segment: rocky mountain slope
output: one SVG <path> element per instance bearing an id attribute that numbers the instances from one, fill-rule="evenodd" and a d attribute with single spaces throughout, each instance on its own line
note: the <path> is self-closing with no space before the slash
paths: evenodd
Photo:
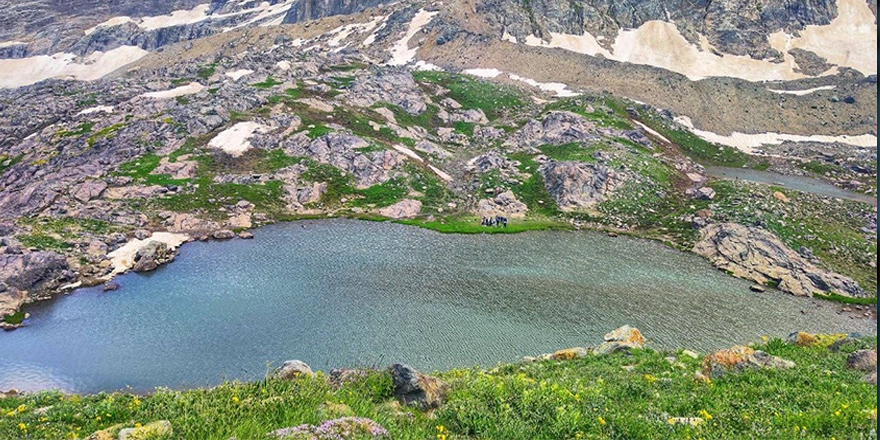
<path id="1" fill-rule="evenodd" d="M 117 4 L 107 14 L 132 14 L 126 19 L 97 14 L 81 23 L 95 28 L 86 36 L 67 40 L 52 30 L 56 19 L 45 18 L 51 39 L 27 42 L 28 51 L 73 50 L 88 57 L 34 57 L 0 60 L 0 147 L 0 315 L 9 315 L 26 302 L 82 285 L 105 283 L 114 275 L 133 268 L 149 270 L 172 258 L 175 247 L 190 239 L 226 239 L 257 225 L 303 217 L 340 216 L 390 219 L 451 232 L 501 232 L 481 224 L 482 217 L 507 216 L 510 232 L 538 228 L 585 228 L 650 237 L 702 255 L 734 274 L 799 295 L 873 296 L 876 292 L 876 204 L 829 198 L 788 189 L 712 178 L 703 165 L 727 165 L 811 176 L 876 196 L 876 76 L 842 65 L 792 81 L 757 83 L 744 78 L 716 77 L 699 80 L 653 66 L 589 55 L 550 43 L 572 40 L 562 32 L 586 32 L 626 39 L 631 27 L 659 26 L 650 3 L 634 4 L 631 14 L 615 5 L 564 3 L 483 3 L 458 0 L 446 3 L 399 2 L 361 10 L 365 2 L 217 2 L 157 18 Z M 733 4 L 704 4 L 705 17 L 697 21 L 695 6 L 667 4 L 677 30 L 729 54 L 719 60 L 735 58 L 749 40 L 781 32 L 801 32 L 801 39 L 832 25 L 855 0 L 806 5 L 765 3 L 766 12 L 732 18 L 726 35 L 716 23 Z M 761 53 L 741 56 L 775 69 L 780 64 Z M 133 55 L 121 64 L 101 65 L 121 51 Z M 18 39 L 36 35 L 38 26 L 6 36 Z M 48 70 L 66 78 L 39 81 Z M 527 15 L 552 10 L 534 23 Z"/>

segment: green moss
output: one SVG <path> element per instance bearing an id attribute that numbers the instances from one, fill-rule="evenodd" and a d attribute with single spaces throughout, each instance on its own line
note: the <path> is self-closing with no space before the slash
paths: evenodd
<path id="1" fill-rule="evenodd" d="M 409 188 L 405 181 L 398 179 L 392 179 L 387 182 L 364 189 L 353 192 L 361 197 L 353 201 L 353 206 L 370 207 L 384 207 L 389 206 L 401 200 L 407 195 Z"/>
<path id="2" fill-rule="evenodd" d="M 56 135 L 60 137 L 70 137 L 81 136 L 87 134 L 91 132 L 94 126 L 94 122 L 87 122 L 81 124 L 72 130 L 63 130 L 56 132 Z"/>
<path id="3" fill-rule="evenodd" d="M 42 250 L 56 250 L 61 251 L 72 248 L 72 244 L 66 241 L 49 235 L 39 234 L 27 234 L 23 235 L 20 235 L 16 237 L 23 245 L 29 248 L 34 248 Z"/>
<path id="4" fill-rule="evenodd" d="M 282 84 L 282 82 L 277 80 L 270 75 L 263 82 L 251 84 L 251 86 L 256 88 L 263 89 L 268 89 Z"/>
<path id="5" fill-rule="evenodd" d="M 20 154 L 12 157 L 9 157 L 4 155 L 0 155 L 0 177 L 9 169 L 19 163 L 20 163 L 24 156 L 24 154 Z"/>
<path id="6" fill-rule="evenodd" d="M 212 63 L 200 69 L 197 74 L 197 77 L 201 79 L 206 80 L 215 74 L 216 70 L 216 63 Z"/>
<path id="7" fill-rule="evenodd" d="M 482 80 L 470 76 L 437 71 L 419 71 L 412 74 L 417 81 L 437 84 L 449 90 L 448 96 L 458 102 L 466 109 L 481 109 L 490 120 L 494 120 L 523 107 L 526 105 L 526 96 L 522 91 L 511 86 L 502 85 L 495 82 Z"/>
<path id="8" fill-rule="evenodd" d="M 520 161 L 520 171 L 530 174 L 530 177 L 524 180 L 521 185 L 515 186 L 511 188 L 517 198 L 522 202 L 527 205 L 530 213 L 550 218 L 558 217 L 561 213 L 557 206 L 555 199 L 547 190 L 542 176 L 538 171 L 539 165 L 533 160 L 535 156 L 522 153 L 516 153 L 508 156 L 513 160 Z"/>
<path id="9" fill-rule="evenodd" d="M 179 78 L 171 81 L 171 85 L 176 87 L 189 84 L 194 81 L 194 79 L 190 77 L 186 77 L 184 78 Z"/>
<path id="10" fill-rule="evenodd" d="M 1 321 L 13 325 L 18 325 L 22 324 L 25 318 L 25 311 L 18 311 L 18 312 L 4 316 L 0 320 Z"/>
<path id="11" fill-rule="evenodd" d="M 98 131 L 92 135 L 87 139 L 87 143 L 90 148 L 93 147 L 96 141 L 103 138 L 107 138 L 111 139 L 120 130 L 125 127 L 126 123 L 118 123 L 104 128 Z"/>

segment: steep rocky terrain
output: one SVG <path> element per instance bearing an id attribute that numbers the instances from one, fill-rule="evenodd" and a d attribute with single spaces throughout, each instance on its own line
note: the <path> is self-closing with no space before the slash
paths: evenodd
<path id="1" fill-rule="evenodd" d="M 341 216 L 394 220 L 450 232 L 498 231 L 479 224 L 482 216 L 510 217 L 509 231 L 543 228 L 585 228 L 650 237 L 705 256 L 732 274 L 799 295 L 873 296 L 876 292 L 876 204 L 829 198 L 784 188 L 710 178 L 703 165 L 748 167 L 816 177 L 867 195 L 876 195 L 876 76 L 830 59 L 813 59 L 815 75 L 766 83 L 726 76 L 697 79 L 655 66 L 622 60 L 621 48 L 598 57 L 549 43 L 572 40 L 562 34 L 592 35 L 600 52 L 610 50 L 609 40 L 627 41 L 627 32 L 672 22 L 687 42 L 715 47 L 707 56 L 753 62 L 776 70 L 787 55 L 773 52 L 773 34 L 814 32 L 851 15 L 854 0 L 802 3 L 776 2 L 634 3 L 625 9 L 620 3 L 484 2 L 457 0 L 449 3 L 247 2 L 113 4 L 91 14 L 38 2 L 18 5 L 34 24 L 9 31 L 1 38 L 28 40 L 23 58 L 0 60 L 0 153 L 0 315 L 12 314 L 23 303 L 84 284 L 99 284 L 126 270 L 150 270 L 173 258 L 173 250 L 188 239 L 227 239 L 258 225 L 302 217 Z M 123 64 L 102 66 L 104 51 L 138 51 Z M 33 57 L 66 50 L 87 58 Z M 61 78 L 43 80 L 37 76 L 58 66 Z M 806 68 L 807 50 L 800 48 L 797 67 Z M 66 35 L 58 20 L 80 30 Z M 757 236 L 762 244 L 739 253 Z"/>

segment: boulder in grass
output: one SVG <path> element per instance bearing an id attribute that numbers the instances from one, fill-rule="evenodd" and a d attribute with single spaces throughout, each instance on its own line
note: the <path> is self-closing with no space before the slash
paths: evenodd
<path id="1" fill-rule="evenodd" d="M 598 347 L 594 349 L 594 354 L 603 355 L 612 353 L 623 350 L 628 350 L 634 348 L 642 348 L 647 341 L 638 329 L 627 325 L 621 327 L 612 331 L 604 336 L 605 342 Z"/>
<path id="2" fill-rule="evenodd" d="M 848 368 L 865 372 L 869 372 L 876 369 L 877 365 L 877 354 L 876 350 L 858 350 L 847 355 L 846 366 Z"/>
<path id="3" fill-rule="evenodd" d="M 149 440 L 165 438 L 173 433 L 172 425 L 169 421 L 161 420 L 143 426 L 123 429 L 119 431 L 118 440 Z"/>
<path id="4" fill-rule="evenodd" d="M 772 355 L 762 351 L 758 351 L 746 346 L 735 346 L 731 348 L 717 351 L 709 355 L 704 358 L 702 372 L 705 376 L 718 377 L 730 372 L 740 372 L 750 368 L 787 369 L 795 366 L 794 362 Z"/>
<path id="5" fill-rule="evenodd" d="M 280 368 L 275 372 L 275 377 L 281 379 L 295 379 L 302 376 L 313 376 L 314 374 L 313 370 L 305 363 L 299 360 L 289 360 L 284 362 Z"/>
<path id="6" fill-rule="evenodd" d="M 394 391 L 394 395 L 402 404 L 419 408 L 425 410 L 439 407 L 445 399 L 448 389 L 448 385 L 439 379 L 422 373 L 411 367 L 401 364 L 395 364 L 390 369 Z"/>
<path id="7" fill-rule="evenodd" d="M 305 424 L 294 427 L 280 429 L 269 433 L 269 436 L 284 440 L 344 440 L 389 438 L 389 432 L 379 424 L 371 419 L 356 417 L 343 417 L 336 419 L 324 421 L 319 425 L 313 425 Z"/>

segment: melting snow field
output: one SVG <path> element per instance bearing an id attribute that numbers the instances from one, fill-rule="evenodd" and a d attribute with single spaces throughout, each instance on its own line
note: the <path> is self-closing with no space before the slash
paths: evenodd
<path id="1" fill-rule="evenodd" d="M 148 51 L 132 46 L 123 46 L 106 52 L 95 52 L 84 59 L 78 58 L 75 54 L 63 53 L 37 56 L 18 59 L 6 59 L 0 60 L 0 88 L 7 87 L 18 87 L 36 83 L 45 79 L 62 77 L 88 81 L 100 78 L 147 55 Z"/>
<path id="2" fill-rule="evenodd" d="M 77 116 L 92 114 L 97 113 L 112 113 L 114 109 L 114 106 L 97 106 L 91 108 L 85 109 L 79 112 Z"/>
<path id="3" fill-rule="evenodd" d="M 239 156 L 252 147 L 249 140 L 255 133 L 265 133 L 269 131 L 270 127 L 251 121 L 247 121 L 238 123 L 231 127 L 221 132 L 208 143 L 209 147 L 220 149 L 233 156 Z"/>
<path id="4" fill-rule="evenodd" d="M 808 89 L 798 90 L 784 90 L 768 89 L 768 91 L 779 94 L 786 94 L 800 96 L 804 96 L 818 91 L 829 90 L 833 90 L 837 86 L 829 85 L 827 86 L 822 86 Z"/>
<path id="5" fill-rule="evenodd" d="M 234 81 L 238 81 L 241 78 L 250 74 L 254 72 L 253 70 L 245 69 L 241 69 L 234 71 L 230 72 L 226 72 L 225 75 L 226 76 L 230 78 Z"/>
<path id="6" fill-rule="evenodd" d="M 112 252 L 107 255 L 110 259 L 114 268 L 110 276 L 120 274 L 130 269 L 134 264 L 136 255 L 138 251 L 152 241 L 164 243 L 171 249 L 176 249 L 182 244 L 189 240 L 189 236 L 185 234 L 181 234 L 165 232 L 155 232 L 148 238 L 143 240 L 133 239 L 118 249 Z"/>
<path id="7" fill-rule="evenodd" d="M 799 142 L 839 143 L 862 147 L 877 147 L 877 136 L 868 134 L 855 136 L 841 135 L 836 136 L 826 135 L 803 135 L 772 133 L 746 134 L 734 132 L 727 136 L 695 128 L 690 118 L 686 116 L 678 116 L 674 120 L 689 129 L 693 133 L 707 141 L 736 148 L 750 154 L 756 154 L 755 149 L 765 145 L 779 145 L 786 141 Z"/>
<path id="8" fill-rule="evenodd" d="M 414 60 L 418 47 L 410 49 L 408 44 L 410 40 L 428 24 L 439 12 L 428 12 L 423 9 L 420 9 L 409 24 L 408 30 L 404 37 L 395 44 L 390 50 L 392 57 L 388 64 L 395 66 L 405 65 Z"/>
<path id="9" fill-rule="evenodd" d="M 797 37 L 781 33 L 772 34 L 769 39 L 771 46 L 781 51 L 786 59 L 785 63 L 775 63 L 765 60 L 755 60 L 748 56 L 726 55 L 722 57 L 712 53 L 708 42 L 703 36 L 700 47 L 687 41 L 678 30 L 675 24 L 662 21 L 649 21 L 636 29 L 620 30 L 609 51 L 599 44 L 600 40 L 590 34 L 573 35 L 550 32 L 550 42 L 534 36 L 526 37 L 525 45 L 563 49 L 592 56 L 601 56 L 616 61 L 655 66 L 682 74 L 693 80 L 719 76 L 734 77 L 752 81 L 791 80 L 805 78 L 804 74 L 795 72 L 796 64 L 793 57 L 786 52 L 794 47 L 812 51 L 825 58 L 831 63 L 854 68 L 866 75 L 877 73 L 877 28 L 872 13 L 863 0 L 838 0 L 839 14 L 828 26 L 808 26 Z M 834 73 L 837 69 L 830 69 L 827 73 Z"/>
<path id="10" fill-rule="evenodd" d="M 204 86 L 196 82 L 191 82 L 190 84 L 172 89 L 163 91 L 151 92 L 145 93 L 139 96 L 154 99 L 167 99 L 199 93 L 204 90 Z"/>

